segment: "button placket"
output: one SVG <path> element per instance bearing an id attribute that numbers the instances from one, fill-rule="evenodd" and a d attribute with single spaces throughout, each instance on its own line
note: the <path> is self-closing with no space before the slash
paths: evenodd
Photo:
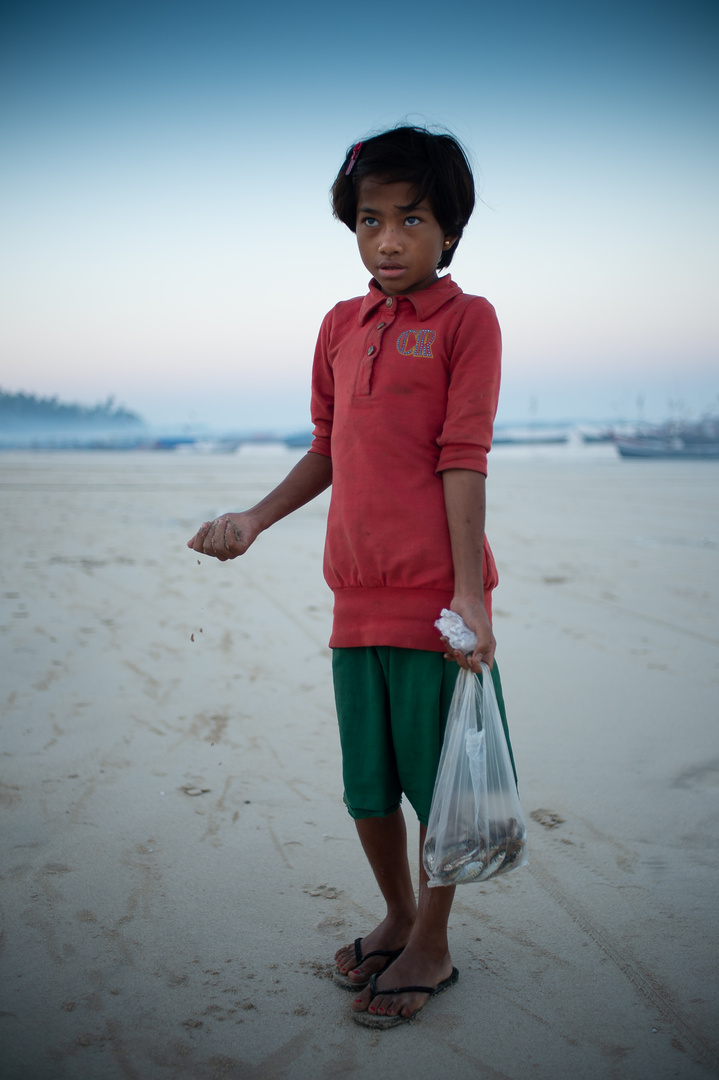
<path id="1" fill-rule="evenodd" d="M 379 356 L 381 350 L 383 334 L 391 325 L 395 316 L 395 310 L 386 312 L 386 318 L 380 320 L 375 324 L 365 340 L 365 351 L 360 363 L 355 392 L 358 396 L 368 396 L 371 392 L 371 384 L 375 361 Z M 394 303 L 391 297 L 384 302 L 389 307 Z"/>

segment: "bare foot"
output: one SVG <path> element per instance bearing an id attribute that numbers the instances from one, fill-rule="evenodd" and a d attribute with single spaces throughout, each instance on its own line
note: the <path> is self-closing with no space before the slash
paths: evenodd
<path id="1" fill-rule="evenodd" d="M 439 959 L 430 956 L 415 944 L 409 944 L 401 955 L 394 961 L 389 970 L 377 977 L 376 984 L 377 994 L 373 997 L 369 986 L 352 1002 L 352 1008 L 356 1013 L 365 1012 L 379 1016 L 412 1016 L 429 1000 L 429 994 L 414 992 L 401 994 L 383 995 L 382 988 L 388 989 L 406 986 L 423 986 L 434 987 L 451 976 L 453 968 L 449 952 Z"/>
<path id="2" fill-rule="evenodd" d="M 360 949 L 363 957 L 377 950 L 393 950 L 402 949 L 406 944 L 412 928 L 412 920 L 391 920 L 388 915 L 369 935 L 361 939 Z M 351 982 L 356 982 L 360 986 L 366 984 L 371 975 L 382 970 L 387 964 L 388 956 L 372 956 L 358 966 L 354 944 L 343 947 L 336 952 L 335 960 L 339 974 L 348 976 Z"/>

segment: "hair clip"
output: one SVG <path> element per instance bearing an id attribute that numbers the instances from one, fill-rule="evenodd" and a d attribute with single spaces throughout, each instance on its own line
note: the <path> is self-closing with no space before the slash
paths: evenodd
<path id="1" fill-rule="evenodd" d="M 350 160 L 345 173 L 346 176 L 349 176 L 356 162 L 363 144 L 362 142 L 358 142 L 353 148 Z"/>

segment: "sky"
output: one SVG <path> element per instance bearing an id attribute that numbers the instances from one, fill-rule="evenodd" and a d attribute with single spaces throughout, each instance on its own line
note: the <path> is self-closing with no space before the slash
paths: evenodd
<path id="1" fill-rule="evenodd" d="M 338 301 L 365 292 L 368 280 L 352 234 L 330 215 L 328 190 L 349 146 L 363 136 L 404 121 L 448 128 L 468 147 L 481 197 L 452 264 L 451 274 L 466 292 L 487 296 L 497 309 L 504 337 L 504 377 L 499 422 L 665 418 L 719 410 L 718 219 L 719 10 L 715 2 L 543 2 L 539 0 L 377 6 L 172 0 L 14 0 L 0 16 L 0 236 L 0 389 L 93 404 L 113 396 L 158 429 L 184 431 L 295 431 L 309 427 L 309 380 L 314 343 L 323 314 Z"/>

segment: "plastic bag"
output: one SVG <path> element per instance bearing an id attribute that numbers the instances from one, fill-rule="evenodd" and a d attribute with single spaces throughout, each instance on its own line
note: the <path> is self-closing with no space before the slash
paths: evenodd
<path id="1" fill-rule="evenodd" d="M 423 853 L 423 860 L 431 888 L 485 880 L 527 863 L 526 844 L 526 826 L 517 792 L 509 753 L 489 668 L 482 663 L 482 681 L 475 673 L 463 669 L 459 671 L 451 704 L 434 790 Z"/>
<path id="2" fill-rule="evenodd" d="M 440 618 L 435 621 L 434 625 L 447 640 L 453 649 L 460 650 L 466 655 L 470 654 L 474 649 L 477 643 L 477 636 L 466 624 L 459 614 L 445 608 L 440 612 Z"/>

